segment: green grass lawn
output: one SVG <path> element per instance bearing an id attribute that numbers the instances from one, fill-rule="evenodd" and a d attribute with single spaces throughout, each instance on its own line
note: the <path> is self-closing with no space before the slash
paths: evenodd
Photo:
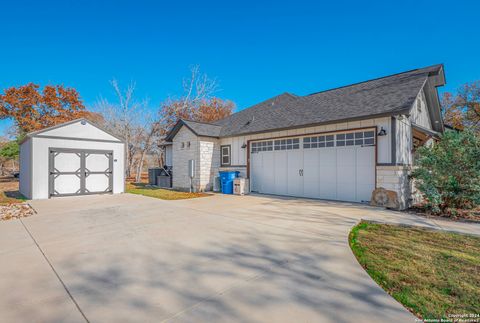
<path id="1" fill-rule="evenodd" d="M 172 190 L 152 187 L 142 183 L 129 183 L 127 186 L 127 193 L 138 194 L 156 198 L 167 200 L 172 200 L 187 199 L 207 196 L 210 194 L 202 193 L 195 193 L 183 192 Z"/>
<path id="2" fill-rule="evenodd" d="M 448 314 L 480 314 L 480 237 L 452 233 L 432 231 L 426 229 L 362 222 L 352 229 L 349 238 L 350 245 L 359 262 L 376 282 L 398 301 L 420 318 L 431 319 L 448 318 Z"/>

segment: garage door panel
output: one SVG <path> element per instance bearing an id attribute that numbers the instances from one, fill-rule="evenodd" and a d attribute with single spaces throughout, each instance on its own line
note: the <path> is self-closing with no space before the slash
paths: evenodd
<path id="1" fill-rule="evenodd" d="M 272 193 L 275 189 L 275 171 L 274 167 L 275 162 L 274 157 L 274 152 L 261 152 L 262 158 L 262 163 L 266 166 L 262 168 L 262 186 L 260 192 L 265 193 Z"/>
<path id="2" fill-rule="evenodd" d="M 54 157 L 55 158 L 54 169 L 59 172 L 75 172 L 80 170 L 81 166 L 81 156 L 79 153 L 75 153 L 57 152 Z"/>
<path id="3" fill-rule="evenodd" d="M 254 192 L 260 192 L 260 188 L 262 169 L 262 156 L 258 153 L 256 153 L 251 155 L 252 181 L 251 186 L 252 184 L 251 190 Z"/>
<path id="4" fill-rule="evenodd" d="M 274 168 L 275 185 L 274 194 L 281 195 L 287 195 L 287 187 L 288 183 L 287 174 L 288 165 L 287 156 L 287 151 L 275 151 L 274 154 L 275 161 Z"/>
<path id="5" fill-rule="evenodd" d="M 109 154 L 95 154 L 89 153 L 91 154 L 86 154 L 85 161 L 85 167 L 91 172 L 105 172 L 109 170 L 110 166 L 110 158 Z"/>
<path id="6" fill-rule="evenodd" d="M 292 150 L 287 152 L 288 168 L 287 172 L 288 174 L 287 195 L 294 196 L 303 196 L 303 179 L 301 175 L 301 171 L 303 168 L 303 151 L 299 150 Z"/>
<path id="7" fill-rule="evenodd" d="M 337 197 L 336 190 L 337 192 L 337 157 L 335 148 L 325 148 L 320 150 L 320 161 L 319 170 L 320 192 L 319 198 L 326 199 L 336 199 Z"/>
<path id="8" fill-rule="evenodd" d="M 338 182 L 337 187 L 337 200 L 346 201 L 356 201 L 356 188 L 355 184 L 348 183 L 344 182 Z"/>
<path id="9" fill-rule="evenodd" d="M 303 176 L 304 184 L 304 196 L 312 198 L 318 198 L 320 195 L 320 164 L 319 149 L 305 149 L 304 152 L 304 163 L 303 168 L 304 172 Z"/>
<path id="10" fill-rule="evenodd" d="M 86 177 L 85 181 L 85 185 L 86 193 L 92 193 L 107 192 L 109 189 L 109 176 L 108 176 L 104 174 L 91 174 Z"/>
<path id="11" fill-rule="evenodd" d="M 80 192 L 81 186 L 81 179 L 78 175 L 72 174 L 67 174 L 63 175 L 57 175 L 54 179 L 54 194 L 60 194 L 64 195 L 77 194 Z"/>

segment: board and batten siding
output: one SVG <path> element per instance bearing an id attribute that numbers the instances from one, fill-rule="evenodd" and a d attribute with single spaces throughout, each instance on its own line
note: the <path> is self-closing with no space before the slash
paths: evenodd
<path id="1" fill-rule="evenodd" d="M 386 130 L 387 134 L 386 136 L 378 137 L 378 148 L 377 163 L 391 163 L 391 117 L 386 117 L 384 118 L 380 118 L 332 124 L 320 126 L 302 128 L 278 131 L 242 136 L 223 138 L 220 139 L 220 145 L 231 145 L 231 166 L 224 168 L 240 170 L 243 173 L 240 168 L 246 169 L 247 163 L 247 148 L 242 148 L 242 146 L 251 140 L 259 140 L 267 138 L 283 137 L 288 136 L 300 136 L 312 133 L 317 133 L 352 129 L 377 126 L 379 131 L 382 126 Z"/>
<path id="2" fill-rule="evenodd" d="M 413 153 L 412 155 L 413 146 L 412 123 L 416 124 L 427 129 L 432 130 L 432 126 L 425 97 L 424 91 L 422 90 L 417 97 L 412 107 L 411 112 L 409 117 L 394 117 L 396 133 L 395 162 L 401 165 L 412 165 L 413 161 Z"/>
<path id="3" fill-rule="evenodd" d="M 415 102 L 412 108 L 410 116 L 410 121 L 418 125 L 428 129 L 432 129 L 431 119 L 430 118 L 427 105 L 424 91 L 422 90 L 417 97 Z"/>

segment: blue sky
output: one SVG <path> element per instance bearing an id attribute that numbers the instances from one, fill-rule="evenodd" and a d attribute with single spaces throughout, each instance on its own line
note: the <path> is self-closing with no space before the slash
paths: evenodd
<path id="1" fill-rule="evenodd" d="M 8 87 L 33 82 L 41 84 L 61 84 L 77 88 L 87 106 L 93 103 L 101 96 L 111 99 L 113 95 L 109 82 L 113 77 L 125 84 L 136 80 L 138 99 L 147 98 L 153 108 L 169 95 L 179 94 L 182 78 L 188 76 L 189 66 L 199 64 L 203 72 L 218 80 L 222 89 L 218 96 L 234 100 L 240 109 L 286 91 L 301 95 L 437 63 L 445 63 L 447 85 L 443 90 L 454 90 L 462 83 L 480 79 L 480 28 L 478 24 L 479 1 L 452 1 L 332 1 L 328 2 L 312 1 L 203 1 L 63 1 L 10 1 L 2 3 L 0 66 L 0 92 Z M 0 135 L 8 125 L 8 121 L 1 121 Z"/>

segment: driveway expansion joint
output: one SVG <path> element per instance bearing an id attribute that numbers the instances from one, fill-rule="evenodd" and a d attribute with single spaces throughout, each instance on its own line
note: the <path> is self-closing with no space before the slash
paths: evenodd
<path id="1" fill-rule="evenodd" d="M 36 240 L 28 229 L 20 217 L 20 221 L 25 230 L 32 240 L 40 252 L 47 263 L 50 267 L 57 278 L 65 290 L 69 297 L 73 303 L 87 323 L 91 323 L 90 322 L 69 290 L 64 282 L 61 278 L 51 262 L 50 261 Z"/>

